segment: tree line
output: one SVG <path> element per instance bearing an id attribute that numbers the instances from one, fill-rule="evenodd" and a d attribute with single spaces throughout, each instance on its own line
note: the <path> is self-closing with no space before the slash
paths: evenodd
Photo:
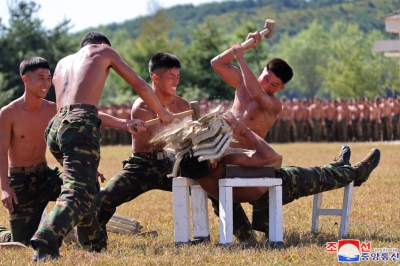
<path id="1" fill-rule="evenodd" d="M 399 91 L 399 58 L 385 58 L 383 54 L 374 52 L 374 41 L 388 39 L 388 35 L 378 27 L 364 31 L 362 25 L 356 23 L 336 22 L 327 27 L 320 19 L 316 19 L 294 34 L 290 30 L 280 31 L 280 21 L 276 19 L 276 32 L 281 33 L 261 42 L 256 48 L 246 51 L 245 56 L 250 67 L 256 75 L 273 57 L 282 57 L 294 68 L 294 78 L 278 96 L 289 98 L 315 97 L 344 99 L 361 97 L 390 96 Z M 170 34 L 175 30 L 176 16 L 171 16 L 169 10 L 158 8 L 152 16 L 136 20 L 137 36 L 133 37 L 131 33 L 123 27 L 112 29 L 105 27 L 97 29 L 109 36 L 113 47 L 118 51 L 126 62 L 142 77 L 150 82 L 147 66 L 148 61 L 153 54 L 162 51 L 177 55 L 182 62 L 181 77 L 178 94 L 190 101 L 204 98 L 215 99 L 232 99 L 235 91 L 225 84 L 210 67 L 210 60 L 236 42 L 243 42 L 249 32 L 260 30 L 263 20 L 250 21 L 242 24 L 231 31 L 226 31 L 214 17 L 206 17 L 203 22 L 180 34 Z M 37 17 L 37 12 L 40 7 L 33 1 L 16 1 L 9 6 L 10 17 L 9 26 L 0 23 L 0 107 L 23 94 L 23 86 L 19 76 L 19 63 L 25 58 L 32 56 L 42 56 L 48 60 L 53 72 L 57 63 L 61 58 L 78 50 L 80 39 L 87 31 L 76 34 L 70 33 L 70 21 L 66 20 L 51 29 L 44 28 L 41 19 Z M 374 1 L 315 0 L 311 1 L 266 1 L 246 0 L 222 2 L 227 5 L 247 5 L 253 8 L 265 8 L 264 3 L 270 3 L 272 10 L 282 10 L 284 6 L 276 7 L 271 2 L 278 2 L 294 9 L 295 3 L 306 2 L 308 7 L 312 5 L 321 8 L 333 8 L 338 5 L 357 4 Z M 111 72 L 101 99 L 101 104 L 120 103 L 132 100 L 137 97 L 132 89 L 115 73 Z M 53 89 L 46 98 L 55 100 Z M 386 8 L 396 0 L 381 0 L 387 3 Z M 219 19 L 229 21 L 222 12 Z M 200 9 L 212 5 L 207 4 L 195 7 Z M 303 12 L 306 7 L 300 6 L 298 12 Z M 242 17 L 254 17 L 245 12 Z"/>

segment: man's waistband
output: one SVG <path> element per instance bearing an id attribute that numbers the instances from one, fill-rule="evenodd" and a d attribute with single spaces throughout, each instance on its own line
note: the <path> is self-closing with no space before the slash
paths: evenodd
<path id="1" fill-rule="evenodd" d="M 168 155 L 166 151 L 164 150 L 154 150 L 154 151 L 146 153 L 144 152 L 138 152 L 132 151 L 132 156 L 148 159 L 157 160 L 162 160 L 168 158 Z"/>
<path id="2" fill-rule="evenodd" d="M 42 163 L 38 164 L 26 167 L 9 167 L 9 174 L 25 174 L 41 172 L 47 169 L 48 168 L 47 163 Z"/>
<path id="3" fill-rule="evenodd" d="M 61 107 L 58 111 L 58 113 L 63 113 L 67 111 L 76 110 L 83 110 L 88 112 L 92 112 L 96 114 L 96 115 L 98 114 L 98 110 L 96 106 L 88 104 L 70 104 L 72 105 L 68 105 Z"/>

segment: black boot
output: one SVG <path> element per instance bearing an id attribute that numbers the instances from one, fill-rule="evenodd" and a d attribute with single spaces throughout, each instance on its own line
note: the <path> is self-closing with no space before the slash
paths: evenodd
<path id="1" fill-rule="evenodd" d="M 358 175 L 354 183 L 355 186 L 361 186 L 362 183 L 366 181 L 371 173 L 378 165 L 380 160 L 381 154 L 379 149 L 373 148 L 366 156 L 362 161 L 354 165 L 354 167 L 357 171 Z"/>
<path id="2" fill-rule="evenodd" d="M 352 165 L 350 164 L 350 160 L 351 152 L 350 147 L 344 144 L 341 147 L 340 152 L 338 156 L 339 157 L 334 158 L 334 161 L 330 164 L 338 165 L 336 166 Z"/>
<path id="3" fill-rule="evenodd" d="M 61 257 L 60 256 L 59 252 L 53 250 L 39 242 L 35 241 L 31 241 L 31 244 L 32 246 L 35 250 L 31 261 L 34 262 L 44 262 L 52 260 L 56 260 Z"/>

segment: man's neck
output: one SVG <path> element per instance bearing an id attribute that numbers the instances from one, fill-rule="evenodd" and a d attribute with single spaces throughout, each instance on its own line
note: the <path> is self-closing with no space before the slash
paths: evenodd
<path id="1" fill-rule="evenodd" d="M 30 111 L 36 111 L 41 109 L 42 105 L 42 98 L 39 98 L 35 96 L 31 95 L 25 92 L 23 96 L 24 108 Z"/>
<path id="2" fill-rule="evenodd" d="M 154 90 L 157 97 L 161 105 L 165 108 L 165 107 L 170 105 L 173 100 L 173 96 L 169 95 L 167 95 L 163 93 L 158 90 Z"/>

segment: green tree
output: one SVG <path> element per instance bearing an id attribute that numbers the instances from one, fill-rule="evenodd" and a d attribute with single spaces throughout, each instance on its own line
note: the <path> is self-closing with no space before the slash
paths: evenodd
<path id="1" fill-rule="evenodd" d="M 297 97 L 305 96 L 311 98 L 317 95 L 321 89 L 324 76 L 319 73 L 317 69 L 326 66 L 327 58 L 328 37 L 323 28 L 317 21 L 314 21 L 307 30 L 304 30 L 295 36 L 289 37 L 287 34 L 283 35 L 279 43 L 275 45 L 274 49 L 278 50 L 278 55 L 292 66 L 294 73 L 294 78 L 285 87 L 286 94 Z"/>
<path id="2" fill-rule="evenodd" d="M 329 34 L 330 38 L 329 54 L 327 66 L 319 69 L 322 75 L 325 77 L 324 82 L 326 92 L 332 97 L 347 98 L 354 98 L 363 96 L 370 97 L 377 95 L 383 95 L 386 86 L 384 78 L 385 74 L 382 62 L 382 54 L 374 52 L 374 41 L 384 38 L 379 31 L 374 31 L 369 34 L 361 32 L 357 24 L 348 25 L 343 23 L 335 23 L 331 29 Z"/>
<path id="3" fill-rule="evenodd" d="M 23 94 L 24 88 L 19 75 L 19 64 L 23 59 L 34 56 L 40 56 L 49 61 L 52 73 L 57 62 L 63 57 L 76 49 L 78 43 L 76 39 L 68 35 L 69 25 L 69 21 L 66 20 L 62 22 L 52 30 L 46 30 L 42 25 L 42 21 L 35 16 L 40 7 L 34 1 L 15 1 L 9 6 L 10 18 L 8 27 L 2 26 L 2 30 L 0 36 L 0 72 L 2 72 L 6 81 L 6 88 L 2 91 L 7 91 L 13 89 L 13 94 L 12 99 L 19 97 Z M 54 91 L 50 91 L 47 98 L 55 101 Z"/>
<path id="4" fill-rule="evenodd" d="M 212 69 L 210 65 L 211 59 L 220 53 L 225 49 L 229 48 L 229 44 L 226 40 L 227 36 L 222 33 L 210 20 L 206 20 L 206 22 L 195 28 L 191 33 L 192 43 L 185 49 L 183 51 L 181 58 L 182 63 L 185 66 L 182 72 L 187 79 L 187 87 L 193 87 L 197 86 L 200 90 L 204 91 L 204 95 L 208 95 L 212 98 L 219 98 L 223 99 L 228 98 L 233 98 L 234 91 L 226 85 Z"/>
<path id="5" fill-rule="evenodd" d="M 268 57 L 269 46 L 268 42 L 263 39 L 257 46 L 251 49 L 246 51 L 244 55 L 247 62 L 250 68 L 256 76 L 265 66 L 262 62 L 264 62 Z M 251 22 L 247 22 L 239 27 L 235 32 L 233 36 L 234 40 L 232 40 L 232 43 L 237 42 L 242 43 L 246 40 L 248 33 L 253 32 L 260 30 L 255 23 Z"/>

